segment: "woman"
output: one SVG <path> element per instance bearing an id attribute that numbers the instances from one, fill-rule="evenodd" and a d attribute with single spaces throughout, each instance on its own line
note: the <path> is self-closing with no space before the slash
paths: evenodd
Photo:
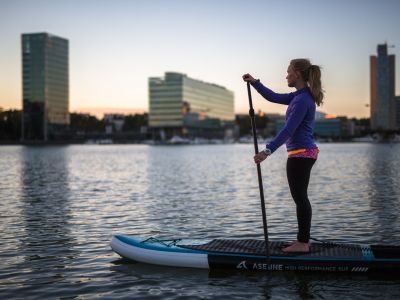
<path id="1" fill-rule="evenodd" d="M 278 149 L 282 144 L 286 142 L 288 157 L 286 169 L 291 194 L 295 202 L 298 222 L 298 229 L 297 240 L 290 245 L 282 249 L 285 252 L 310 252 L 309 243 L 312 213 L 312 209 L 308 197 L 307 192 L 311 170 L 317 158 L 319 151 L 313 139 L 313 131 L 315 120 L 316 105 L 321 105 L 324 95 L 321 86 L 321 72 L 319 66 L 311 64 L 308 59 L 293 59 L 287 69 L 287 86 L 296 88 L 296 92 L 285 94 L 279 94 L 275 93 L 263 85 L 260 81 L 255 79 L 249 74 L 243 75 L 243 80 L 250 83 L 264 98 L 272 102 L 281 104 L 288 105 L 286 113 L 286 122 L 284 127 L 271 142 L 267 145 L 266 149 L 254 156 L 255 163 L 259 164 Z"/>

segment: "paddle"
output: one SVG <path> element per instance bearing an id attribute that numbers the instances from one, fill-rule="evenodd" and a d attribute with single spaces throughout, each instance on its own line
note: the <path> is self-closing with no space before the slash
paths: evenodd
<path id="1" fill-rule="evenodd" d="M 263 223 L 264 232 L 266 256 L 269 258 L 269 251 L 268 232 L 266 214 L 265 209 L 265 205 L 263 187 L 262 179 L 261 170 L 260 164 L 257 164 L 257 168 L 259 187 L 262 213 Z M 249 103 L 250 108 L 249 111 L 249 116 L 250 114 L 252 128 L 254 144 L 255 154 L 259 154 L 258 147 L 256 128 L 255 117 L 253 106 L 252 103 L 251 89 L 250 84 L 251 83 L 247 82 L 247 86 Z"/>

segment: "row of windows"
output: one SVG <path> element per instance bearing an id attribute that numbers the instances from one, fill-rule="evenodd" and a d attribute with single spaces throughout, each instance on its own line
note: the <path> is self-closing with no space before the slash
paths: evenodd
<path id="1" fill-rule="evenodd" d="M 46 86 L 45 87 L 48 93 L 54 93 L 64 95 L 68 95 L 69 92 L 68 85 L 54 84 L 46 84 Z"/>
<path id="2" fill-rule="evenodd" d="M 150 115 L 154 116 L 157 115 L 168 115 L 166 116 L 174 115 L 178 115 L 182 116 L 183 115 L 181 111 L 179 110 L 174 109 L 172 110 L 165 109 L 163 110 L 154 110 L 150 112 Z"/>
<path id="3" fill-rule="evenodd" d="M 150 102 L 154 102 L 169 101 L 181 101 L 182 97 L 182 95 L 180 94 L 165 94 L 155 95 L 152 93 L 150 93 Z"/>
<path id="4" fill-rule="evenodd" d="M 217 92 L 213 90 L 203 90 L 195 89 L 179 86 L 175 86 L 171 87 L 163 86 L 156 87 L 150 86 L 150 94 L 153 95 L 159 95 L 157 94 L 166 95 L 179 95 L 186 94 L 193 95 L 194 98 L 197 95 L 203 97 L 210 97 L 220 99 L 229 99 L 233 100 L 233 93 L 229 92 L 221 92 L 219 91 Z"/>
<path id="5" fill-rule="evenodd" d="M 233 105 L 226 105 L 217 103 L 205 102 L 201 102 L 189 100 L 185 102 L 187 102 L 190 104 L 191 110 L 200 110 L 205 111 L 203 110 L 219 111 L 224 112 L 228 111 L 232 111 L 233 113 Z"/>
<path id="6" fill-rule="evenodd" d="M 52 88 L 62 90 L 68 90 L 69 85 L 68 82 L 68 81 L 57 78 L 48 78 L 46 82 L 46 86 L 49 88 Z"/>
<path id="7" fill-rule="evenodd" d="M 205 112 L 208 114 L 212 114 L 217 116 L 220 115 L 228 115 L 230 114 L 233 119 L 233 108 L 231 109 L 228 107 L 218 107 L 214 106 L 198 105 L 191 105 L 191 107 L 190 111 L 193 112 Z"/>
<path id="8" fill-rule="evenodd" d="M 67 105 L 69 101 L 68 102 L 68 97 L 64 95 L 56 95 L 58 96 L 52 95 L 48 95 L 47 98 L 46 97 L 44 93 L 45 92 L 38 92 L 32 93 L 25 91 L 24 90 L 23 95 L 23 96 L 27 101 L 32 102 L 44 102 L 46 98 L 48 103 L 50 105 L 54 103 L 58 103 L 62 105 Z"/>
<path id="9" fill-rule="evenodd" d="M 171 116 L 167 118 L 166 118 L 163 116 L 153 115 L 149 115 L 149 122 L 165 122 L 165 123 L 173 121 L 175 122 L 176 121 L 183 122 L 183 118 L 180 116 Z"/>
<path id="10" fill-rule="evenodd" d="M 58 98 L 60 99 L 54 99 L 54 101 L 49 101 L 48 103 L 48 107 L 57 108 L 61 109 L 62 110 L 68 108 L 69 104 L 69 101 L 65 101 L 68 99 Z"/>
<path id="11" fill-rule="evenodd" d="M 233 100 L 229 99 L 224 99 L 221 101 L 214 101 L 219 99 L 212 98 L 198 97 L 200 98 L 188 97 L 189 96 L 183 98 L 170 96 L 164 96 L 163 94 L 163 97 L 151 97 L 150 95 L 150 106 L 153 104 L 172 103 L 170 102 L 177 103 L 183 103 L 183 101 L 189 102 L 191 105 L 208 106 L 218 108 L 223 110 L 227 110 L 231 107 L 233 112 Z"/>
<path id="12" fill-rule="evenodd" d="M 68 69 L 68 58 L 62 57 L 56 58 L 52 58 L 46 57 L 46 65 L 49 66 L 54 66 L 59 68 Z"/>
<path id="13" fill-rule="evenodd" d="M 178 112 L 170 112 L 161 111 L 157 112 L 152 112 L 149 114 L 150 118 L 161 118 L 165 119 L 178 117 L 183 118 L 185 117 L 182 113 Z M 229 120 L 229 121 L 233 120 L 232 115 L 230 114 L 217 114 L 207 113 L 203 116 L 206 118 L 210 119 L 214 119 Z"/>
<path id="14" fill-rule="evenodd" d="M 23 77 L 24 76 L 28 76 L 32 74 L 38 73 L 43 74 L 48 74 L 48 76 L 57 76 L 65 78 L 68 78 L 68 70 L 63 68 L 53 67 L 53 68 L 49 66 L 45 69 L 43 65 L 29 66 L 25 65 L 22 70 Z"/>
<path id="15" fill-rule="evenodd" d="M 25 100 L 26 98 L 27 103 L 44 103 L 44 96 L 42 95 L 43 96 L 37 95 L 24 95 Z"/>
<path id="16" fill-rule="evenodd" d="M 46 64 L 46 71 L 50 73 L 51 72 L 53 72 L 65 74 L 67 75 L 68 73 L 68 66 L 64 64 Z"/>
<path id="17" fill-rule="evenodd" d="M 181 91 L 182 89 L 182 85 L 178 83 L 179 84 L 173 83 L 175 84 L 154 84 L 150 83 L 149 85 L 149 89 L 152 90 L 156 91 L 165 90 L 170 90 Z"/>
<path id="18" fill-rule="evenodd" d="M 149 108 L 150 110 L 154 109 L 171 108 L 181 109 L 182 105 L 182 102 L 153 102 L 149 104 Z"/>
<path id="19" fill-rule="evenodd" d="M 214 118 L 228 120 L 232 120 L 234 119 L 234 115 L 233 111 L 220 111 L 212 110 L 214 111 L 200 110 L 195 110 L 193 109 L 189 112 L 199 114 L 209 118 Z M 150 109 L 150 115 L 158 115 L 162 116 L 177 115 L 183 116 L 181 109 Z"/>
<path id="20" fill-rule="evenodd" d="M 68 107 L 62 108 L 55 107 L 51 107 L 47 109 L 48 113 L 48 114 L 52 115 L 61 114 L 68 114 L 69 112 Z"/>
<path id="21" fill-rule="evenodd" d="M 157 118 L 155 119 L 166 120 L 182 120 L 182 114 L 176 113 L 167 115 L 163 114 L 149 114 L 149 118 L 152 119 Z"/>
<path id="22" fill-rule="evenodd" d="M 180 98 L 182 97 L 182 93 L 177 91 L 171 91 L 167 90 L 163 91 L 153 91 L 151 89 L 149 93 L 150 99 L 157 98 L 170 98 L 174 97 L 176 98 Z"/>
<path id="23" fill-rule="evenodd" d="M 233 92 L 218 91 L 203 89 L 203 90 L 184 87 L 178 85 L 170 86 L 163 86 L 165 85 L 155 87 L 151 85 L 150 84 L 149 90 L 156 93 L 164 93 L 169 92 L 182 93 L 202 94 L 215 95 L 218 97 L 224 97 L 233 98 Z"/>
<path id="24" fill-rule="evenodd" d="M 55 104 L 67 105 L 69 101 L 68 102 L 68 97 L 64 95 L 48 95 L 47 100 L 47 102 L 50 104 L 48 105 Z"/>
<path id="25" fill-rule="evenodd" d="M 189 88 L 184 87 L 183 91 L 186 95 L 186 93 L 196 95 L 196 94 L 201 95 L 207 95 L 212 96 L 218 98 L 233 99 L 233 93 L 224 91 L 207 90 L 207 89 L 202 90 Z"/>
<path id="26" fill-rule="evenodd" d="M 53 99 L 68 99 L 69 92 L 67 91 L 51 90 L 47 90 L 47 94 L 46 91 L 43 89 L 32 89 L 25 87 L 24 87 L 23 91 L 24 95 L 40 95 L 44 97 L 46 94 L 49 100 L 50 98 L 52 102 Z"/>
<path id="27" fill-rule="evenodd" d="M 203 104 L 197 104 L 189 103 L 190 107 L 190 111 L 195 112 L 213 112 L 218 115 L 219 114 L 223 114 L 227 115 L 231 114 L 233 118 L 233 107 L 225 107 L 227 106 L 218 107 L 210 105 Z M 167 111 L 172 110 L 177 111 L 177 110 L 181 111 L 182 109 L 182 105 L 181 103 L 175 104 L 177 103 L 167 103 L 157 104 L 151 103 L 150 106 L 150 114 L 151 112 L 160 111 Z"/>
<path id="28" fill-rule="evenodd" d="M 229 102 L 233 103 L 233 97 L 226 95 L 221 95 L 210 93 L 198 93 L 188 92 L 184 92 L 184 97 L 187 98 L 187 97 L 201 99 L 212 99 L 219 102 L 222 101 Z"/>
<path id="29" fill-rule="evenodd" d="M 30 87 L 32 86 L 38 88 L 46 88 L 44 87 L 50 88 L 64 90 L 68 90 L 69 85 L 68 81 L 63 80 L 56 78 L 48 78 L 47 80 L 44 78 L 39 78 L 35 77 L 31 76 L 33 77 L 23 77 L 23 86 Z"/>
<path id="30" fill-rule="evenodd" d="M 182 105 L 182 102 L 163 102 L 159 103 L 150 103 L 150 110 L 154 109 L 171 108 L 181 109 Z"/>
<path id="31" fill-rule="evenodd" d="M 68 57 L 63 56 L 51 57 L 46 56 L 39 53 L 38 54 L 32 55 L 24 55 L 22 60 L 24 68 L 26 67 L 28 68 L 32 66 L 40 66 L 40 68 L 44 68 L 45 64 L 47 68 L 52 68 L 59 69 L 67 71 L 68 69 Z"/>
<path id="32" fill-rule="evenodd" d="M 200 106 L 204 106 L 218 108 L 218 107 L 221 108 L 226 109 L 230 107 L 233 107 L 233 103 L 223 103 L 212 101 L 214 99 L 207 99 L 209 100 L 203 99 L 198 99 L 190 98 L 186 97 L 185 99 L 184 97 L 184 101 L 191 104 L 191 106 L 197 105 Z"/>
<path id="33" fill-rule="evenodd" d="M 206 90 L 206 89 L 215 91 L 215 92 L 219 91 L 223 91 L 230 92 L 225 88 L 221 86 L 213 84 L 207 83 L 200 81 L 196 80 L 186 77 L 183 81 L 183 85 L 186 86 L 193 87 L 202 90 Z"/>

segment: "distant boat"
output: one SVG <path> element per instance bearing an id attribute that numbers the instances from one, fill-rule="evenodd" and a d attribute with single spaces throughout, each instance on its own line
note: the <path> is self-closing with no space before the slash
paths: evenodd
<path id="1" fill-rule="evenodd" d="M 196 145 L 203 145 L 208 144 L 210 143 L 208 139 L 196 137 L 191 143 L 191 144 Z"/>
<path id="2" fill-rule="evenodd" d="M 85 144 L 92 145 L 96 145 L 94 144 L 100 145 L 109 144 L 113 144 L 113 140 L 111 139 L 90 139 L 86 141 Z"/>
<path id="3" fill-rule="evenodd" d="M 183 138 L 179 136 L 176 135 L 174 136 L 167 142 L 168 144 L 177 145 L 185 145 L 190 144 L 190 140 L 185 138 Z"/>
<path id="4" fill-rule="evenodd" d="M 398 135 L 396 134 L 391 140 L 391 142 L 396 143 L 400 143 L 400 135 Z"/>
<path id="5" fill-rule="evenodd" d="M 375 141 L 373 137 L 369 135 L 368 136 L 353 138 L 352 141 L 355 142 L 373 142 Z"/>

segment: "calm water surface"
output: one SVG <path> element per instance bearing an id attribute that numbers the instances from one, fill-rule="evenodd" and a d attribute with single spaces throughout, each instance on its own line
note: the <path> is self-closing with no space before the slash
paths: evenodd
<path id="1" fill-rule="evenodd" d="M 160 267 L 124 261 L 110 249 L 109 242 L 112 235 L 117 233 L 159 237 L 189 238 L 263 238 L 262 225 L 256 168 L 252 161 L 253 145 L 157 146 L 131 145 L 90 146 L 89 145 L 44 147 L 2 146 L 0 153 L 0 299 L 22 298 L 27 299 L 60 298 L 81 299 L 101 298 L 152 299 L 275 299 L 333 298 L 337 297 L 353 299 L 377 298 L 400 299 L 400 276 L 383 276 L 278 272 L 268 274 L 256 273 L 209 272 L 205 270 Z M 323 240 L 351 242 L 400 244 L 400 144 L 322 144 L 320 157 L 313 169 L 309 192 L 313 207 L 312 236 Z M 270 239 L 293 240 L 296 232 L 295 210 L 287 186 L 285 171 L 286 154 L 283 148 L 262 164 Z"/>

